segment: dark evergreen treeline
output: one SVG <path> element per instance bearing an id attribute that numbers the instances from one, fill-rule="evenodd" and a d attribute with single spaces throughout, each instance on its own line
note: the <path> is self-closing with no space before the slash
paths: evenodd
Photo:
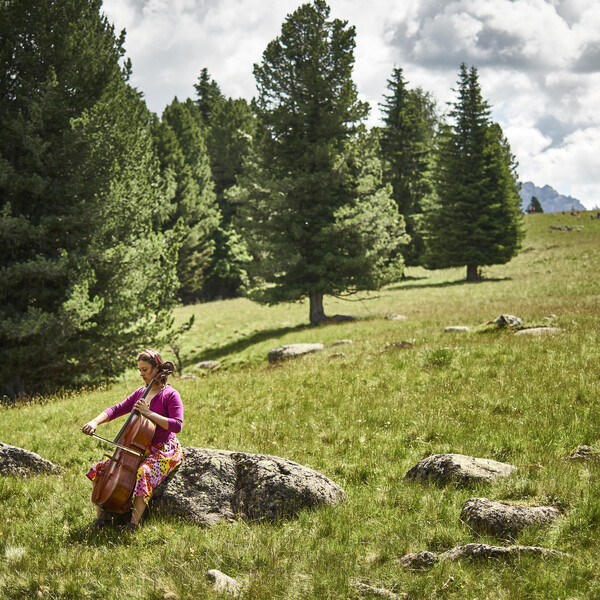
<path id="1" fill-rule="evenodd" d="M 101 0 L 2 0 L 0 12 L 0 393 L 14 395 L 108 380 L 119 374 L 140 346 L 167 343 L 173 336 L 171 313 L 177 303 L 246 295 L 258 301 L 271 303 L 309 299 L 311 324 L 326 322 L 323 297 L 377 288 L 402 276 L 404 264 L 430 267 L 467 266 L 467 279 L 478 279 L 480 266 L 506 262 L 518 251 L 522 234 L 514 158 L 481 93 L 476 69 L 461 66 L 456 99 L 447 115 L 441 116 L 430 93 L 409 87 L 400 68 L 393 69 L 382 105 L 383 125 L 370 131 L 363 124 L 370 107 L 360 100 L 353 79 L 355 29 L 345 21 L 331 18 L 326 0 L 313 0 L 290 14 L 254 69 L 258 92 L 252 102 L 226 97 L 205 68 L 199 75 L 194 99 L 173 100 L 160 117 L 149 112 L 140 93 L 129 85 L 130 63 L 124 59 L 124 34 L 117 35 L 101 12 Z"/>

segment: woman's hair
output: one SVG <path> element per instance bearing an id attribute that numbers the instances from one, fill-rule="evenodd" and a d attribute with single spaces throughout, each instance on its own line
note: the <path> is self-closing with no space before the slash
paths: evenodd
<path id="1" fill-rule="evenodd" d="M 159 371 L 164 362 L 165 362 L 162 357 L 159 353 L 150 349 L 146 349 L 139 353 L 136 360 L 138 361 L 144 361 L 149 363 L 154 367 L 158 367 Z"/>

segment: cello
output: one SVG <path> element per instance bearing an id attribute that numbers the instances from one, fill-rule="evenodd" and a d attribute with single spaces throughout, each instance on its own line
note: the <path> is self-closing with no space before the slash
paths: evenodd
<path id="1" fill-rule="evenodd" d="M 113 456 L 105 455 L 109 460 L 102 474 L 95 480 L 91 498 L 92 502 L 105 511 L 116 513 L 124 513 L 129 511 L 132 506 L 131 498 L 137 479 L 137 470 L 144 459 L 155 432 L 156 424 L 140 413 L 134 408 L 114 440 L 109 440 L 95 434 L 91 436 L 117 446 Z M 159 373 L 149 382 L 140 400 L 144 400 L 155 382 L 162 382 L 173 373 L 174 367 L 173 362 L 166 362 L 159 366 Z"/>

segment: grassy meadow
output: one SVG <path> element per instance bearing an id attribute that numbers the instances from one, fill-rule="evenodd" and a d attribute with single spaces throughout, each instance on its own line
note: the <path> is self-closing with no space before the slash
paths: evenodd
<path id="1" fill-rule="evenodd" d="M 180 343 L 179 354 L 191 378 L 171 379 L 185 401 L 185 426 L 179 437 L 184 445 L 279 455 L 315 469 L 345 488 L 347 500 L 337 507 L 303 512 L 295 519 L 267 522 L 224 524 L 205 529 L 150 513 L 135 537 L 128 537 L 118 528 L 89 532 L 94 516 L 86 470 L 111 449 L 80 433 L 79 427 L 141 383 L 134 370 L 108 388 L 0 405 L 0 441 L 31 450 L 65 468 L 62 475 L 24 479 L 0 476 L 0 599 L 215 599 L 205 572 L 216 568 L 244 583 L 245 599 L 358 599 L 353 580 L 422 599 L 600 599 L 600 460 L 574 461 L 565 459 L 579 443 L 600 447 L 600 221 L 583 212 L 577 217 L 559 214 L 525 216 L 527 233 L 522 252 L 508 264 L 485 268 L 481 283 L 465 284 L 466 268 L 435 271 L 408 268 L 406 279 L 379 292 L 346 299 L 326 299 L 326 313 L 355 315 L 359 321 L 309 328 L 307 304 L 265 307 L 240 299 L 183 307 L 175 315 L 181 323 L 193 314 L 196 322 Z M 469 542 L 503 543 L 493 538 L 477 536 L 458 519 L 463 505 L 470 497 L 557 505 L 565 515 L 550 527 L 527 530 L 515 542 L 555 549 L 568 554 L 569 558 L 443 563 L 424 573 L 404 571 L 397 561 L 404 554 L 421 550 L 440 552 Z M 465 489 L 407 482 L 402 477 L 421 457 L 448 452 L 497 459 L 520 467 L 508 479 Z M 484 324 L 503 313 L 520 316 L 527 326 L 550 325 L 564 329 L 558 336 L 522 337 Z M 322 342 L 326 350 L 272 367 L 266 362 L 269 349 L 296 342 Z M 222 365 L 209 373 L 193 366 L 203 360 L 218 360 Z M 101 426 L 99 435 L 114 437 L 120 421 Z M 448 325 L 469 325 L 469 333 L 445 333 Z M 554 231 L 550 225 L 584 226 L 580 231 Z M 385 346 L 403 340 L 415 345 L 410 349 Z M 352 344 L 328 347 L 343 338 L 353 340 Z M 384 318 L 392 313 L 406 316 L 403 321 Z M 172 350 L 163 348 L 165 358 L 173 359 Z"/>

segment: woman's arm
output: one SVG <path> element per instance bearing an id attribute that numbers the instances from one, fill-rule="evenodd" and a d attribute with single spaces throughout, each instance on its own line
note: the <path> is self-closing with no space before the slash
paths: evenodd
<path id="1" fill-rule="evenodd" d="M 150 410 L 148 406 L 140 398 L 134 407 L 143 415 L 154 422 L 163 429 L 177 433 L 181 432 L 183 421 L 183 407 L 179 393 L 175 390 L 171 388 L 169 397 L 166 403 L 166 408 L 167 416 Z"/>

